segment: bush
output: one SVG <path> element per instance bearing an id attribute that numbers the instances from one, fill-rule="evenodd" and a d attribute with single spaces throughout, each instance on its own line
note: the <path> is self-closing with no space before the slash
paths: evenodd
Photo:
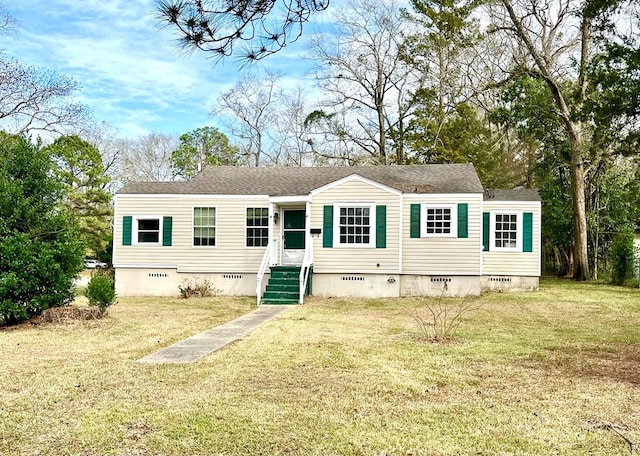
<path id="1" fill-rule="evenodd" d="M 185 278 L 179 286 L 178 286 L 181 297 L 186 299 L 192 297 L 206 297 L 216 295 L 220 290 L 212 289 L 211 284 L 208 280 L 204 280 L 200 282 L 196 279 L 191 279 Z"/>
<path id="2" fill-rule="evenodd" d="M 425 298 L 423 307 L 414 309 L 413 317 L 417 322 L 419 330 L 425 338 L 433 341 L 440 342 L 453 339 L 462 321 L 463 316 L 468 313 L 477 310 L 479 307 L 478 301 L 472 298 L 467 298 L 463 299 L 450 297 L 445 297 L 446 287 L 442 295 L 436 298 Z"/>
<path id="3" fill-rule="evenodd" d="M 622 285 L 634 277 L 635 267 L 635 254 L 632 234 L 622 233 L 615 236 L 612 243 L 611 251 L 612 273 L 612 282 L 617 285 Z"/>
<path id="4" fill-rule="evenodd" d="M 61 184 L 53 175 L 54 165 L 46 153 L 23 138 L 0 134 L 0 325 L 17 323 L 41 314 L 45 309 L 66 305 L 74 299 L 73 280 L 83 267 L 84 247 L 73 222 L 61 207 L 64 196 Z"/>
<path id="5" fill-rule="evenodd" d="M 85 291 L 85 295 L 88 299 L 90 305 L 98 307 L 104 315 L 108 308 L 116 303 L 115 283 L 112 271 L 108 270 L 102 270 L 98 269 L 93 272 Z"/>

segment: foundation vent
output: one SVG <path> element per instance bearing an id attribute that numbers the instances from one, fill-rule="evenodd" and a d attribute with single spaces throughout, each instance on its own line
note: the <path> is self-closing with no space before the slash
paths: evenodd
<path id="1" fill-rule="evenodd" d="M 364 281 L 365 279 L 364 277 L 360 276 L 342 276 L 341 279 L 343 281 Z"/>
<path id="2" fill-rule="evenodd" d="M 431 279 L 430 279 L 432 283 L 447 283 L 451 282 L 452 279 L 448 277 L 431 277 Z"/>
<path id="3" fill-rule="evenodd" d="M 166 273 L 149 273 L 148 276 L 150 278 L 167 278 L 168 276 L 168 274 Z"/>
<path id="4" fill-rule="evenodd" d="M 223 274 L 223 278 L 226 279 L 241 279 L 244 277 L 240 274 Z"/>
<path id="5" fill-rule="evenodd" d="M 490 280 L 492 282 L 503 282 L 503 283 L 507 282 L 511 282 L 511 278 L 509 277 L 490 277 L 489 281 Z"/>

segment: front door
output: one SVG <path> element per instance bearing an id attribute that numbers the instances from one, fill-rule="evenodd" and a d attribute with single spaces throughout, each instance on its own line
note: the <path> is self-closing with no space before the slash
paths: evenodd
<path id="1" fill-rule="evenodd" d="M 305 218 L 305 209 L 283 209 L 283 245 L 282 264 L 301 264 L 304 258 L 305 246 L 305 227 L 306 223 Z"/>

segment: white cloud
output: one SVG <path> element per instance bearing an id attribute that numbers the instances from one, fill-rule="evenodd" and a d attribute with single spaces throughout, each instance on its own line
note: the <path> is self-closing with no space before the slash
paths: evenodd
<path id="1" fill-rule="evenodd" d="M 47 68 L 74 78 L 83 88 L 77 98 L 92 110 L 97 120 L 109 122 L 125 136 L 145 134 L 154 131 L 179 134 L 215 122 L 209 115 L 218 96 L 233 86 L 241 69 L 235 61 L 220 61 L 215 65 L 200 52 L 187 57 L 178 53 L 170 30 L 161 30 L 155 18 L 156 0 L 31 0 L 8 6 L 8 11 L 19 19 L 19 37 L 2 45 L 2 49 L 22 62 Z M 282 51 L 266 59 L 256 66 L 258 73 L 266 68 L 283 73 L 288 87 L 303 85 L 311 91 L 315 83 L 305 74 L 309 65 L 305 60 L 304 36 L 299 42 L 289 45 Z M 314 27 L 321 26 L 322 20 Z"/>

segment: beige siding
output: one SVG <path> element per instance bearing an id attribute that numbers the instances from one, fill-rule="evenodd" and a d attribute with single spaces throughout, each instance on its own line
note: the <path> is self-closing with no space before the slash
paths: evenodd
<path id="1" fill-rule="evenodd" d="M 403 261 L 402 270 L 403 274 L 436 275 L 480 275 L 481 253 L 481 235 L 482 224 L 481 201 L 482 195 L 476 194 L 457 195 L 441 194 L 427 194 L 416 197 L 405 195 L 403 206 Z M 446 237 L 410 238 L 410 205 L 423 203 L 440 204 L 451 204 L 468 203 L 468 238 Z"/>
<path id="2" fill-rule="evenodd" d="M 399 236 L 400 224 L 399 209 L 400 195 L 363 181 L 352 180 L 323 191 L 313 196 L 311 214 L 311 228 L 323 228 L 323 206 L 338 203 L 374 203 L 378 205 L 386 205 L 386 248 L 353 248 L 337 246 L 330 248 L 323 248 L 322 236 L 313 239 L 314 251 L 314 271 L 320 273 L 397 273 L 399 269 L 399 249 L 400 245 Z M 334 229 L 337 225 L 337 214 L 334 212 Z"/>
<path id="3" fill-rule="evenodd" d="M 485 201 L 483 212 L 489 212 L 493 210 L 499 210 L 525 212 L 531 212 L 533 215 L 533 235 L 532 252 L 487 251 L 483 252 L 483 272 L 484 276 L 495 275 L 531 276 L 535 277 L 540 275 L 541 243 L 541 206 L 539 202 L 531 202 L 513 201 L 509 202 L 491 201 Z"/>
<path id="4" fill-rule="evenodd" d="M 220 198 L 193 196 L 189 197 L 156 195 L 150 196 L 128 196 L 118 195 L 116 205 L 114 251 L 114 264 L 118 267 L 144 266 L 149 267 L 176 267 L 178 272 L 257 272 L 266 248 L 245 248 L 246 207 L 268 207 L 268 198 L 253 197 L 249 199 L 237 198 Z M 140 215 L 173 216 L 172 246 L 122 246 L 122 230 L 123 216 L 142 216 Z M 193 207 L 216 207 L 216 247 L 193 247 Z"/>

